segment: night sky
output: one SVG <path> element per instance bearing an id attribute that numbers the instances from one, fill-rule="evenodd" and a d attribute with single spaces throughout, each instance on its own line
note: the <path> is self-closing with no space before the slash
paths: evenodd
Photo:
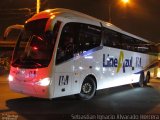
<path id="1" fill-rule="evenodd" d="M 160 0 L 131 0 L 131 2 L 126 6 L 120 3 L 120 0 L 41 0 L 42 2 L 41 10 L 60 7 L 61 8 L 66 8 L 76 10 L 90 15 L 102 20 L 107 21 L 109 20 L 108 15 L 108 10 L 109 2 L 111 5 L 112 24 L 114 24 L 124 30 L 131 33 L 152 41 L 159 42 L 160 42 Z M 1 0 L 0 7 L 0 31 L 1 35 L 4 32 L 4 28 L 8 26 L 8 25 L 17 24 L 23 24 L 25 20 L 31 16 L 35 11 L 36 4 L 36 0 Z M 31 13 L 26 9 L 23 8 L 27 8 L 31 9 Z M 24 9 L 19 9 L 22 8 Z"/>

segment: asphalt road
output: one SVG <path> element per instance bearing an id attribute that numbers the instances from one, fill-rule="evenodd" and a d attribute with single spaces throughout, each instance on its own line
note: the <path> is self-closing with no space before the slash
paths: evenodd
<path id="1" fill-rule="evenodd" d="M 46 99 L 35 98 L 27 96 L 10 91 L 7 82 L 0 82 L 0 120 L 38 120 L 53 120 L 53 117 L 55 120 L 64 119 L 93 119 L 119 119 L 117 118 L 124 119 L 128 119 L 125 117 L 131 117 L 137 119 L 145 119 L 146 117 L 149 119 L 153 118 L 160 119 L 160 80 L 154 78 L 151 83 L 146 87 L 143 88 L 133 87 L 131 85 L 127 85 L 119 87 L 102 90 L 97 92 L 94 98 L 88 101 L 84 101 L 76 99 L 75 96 L 70 96 L 58 98 L 50 100 Z"/>

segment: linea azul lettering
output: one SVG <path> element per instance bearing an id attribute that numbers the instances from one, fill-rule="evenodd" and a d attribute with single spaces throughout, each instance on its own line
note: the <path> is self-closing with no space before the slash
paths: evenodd
<path id="1" fill-rule="evenodd" d="M 116 67 L 117 68 L 116 71 L 118 74 L 122 68 L 123 69 L 123 73 L 125 73 L 126 69 L 126 67 L 132 67 L 133 65 L 133 57 L 132 57 L 128 59 L 124 59 L 124 53 L 125 52 L 121 51 L 120 50 L 119 59 L 113 57 L 108 54 L 109 55 L 103 54 L 103 67 Z"/>

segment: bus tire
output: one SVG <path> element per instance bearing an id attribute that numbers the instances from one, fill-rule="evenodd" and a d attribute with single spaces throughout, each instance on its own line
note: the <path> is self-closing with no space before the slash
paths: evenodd
<path id="1" fill-rule="evenodd" d="M 95 94 L 96 90 L 96 85 L 95 80 L 91 77 L 86 77 L 83 83 L 82 82 L 81 91 L 78 95 L 78 97 L 82 100 L 88 100 L 92 98 Z"/>
<path id="2" fill-rule="evenodd" d="M 150 72 L 148 70 L 146 77 L 146 78 L 145 82 L 146 80 L 146 84 L 149 83 L 150 83 Z"/>
<path id="3" fill-rule="evenodd" d="M 144 72 L 142 72 L 139 79 L 138 86 L 140 87 L 144 87 Z"/>

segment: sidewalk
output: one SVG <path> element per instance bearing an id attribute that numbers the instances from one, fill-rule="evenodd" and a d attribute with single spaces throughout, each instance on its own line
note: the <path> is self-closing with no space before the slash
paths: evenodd
<path id="1" fill-rule="evenodd" d="M 6 75 L 0 75 L 0 83 L 7 83 L 8 81 L 8 74 L 4 74 Z"/>

